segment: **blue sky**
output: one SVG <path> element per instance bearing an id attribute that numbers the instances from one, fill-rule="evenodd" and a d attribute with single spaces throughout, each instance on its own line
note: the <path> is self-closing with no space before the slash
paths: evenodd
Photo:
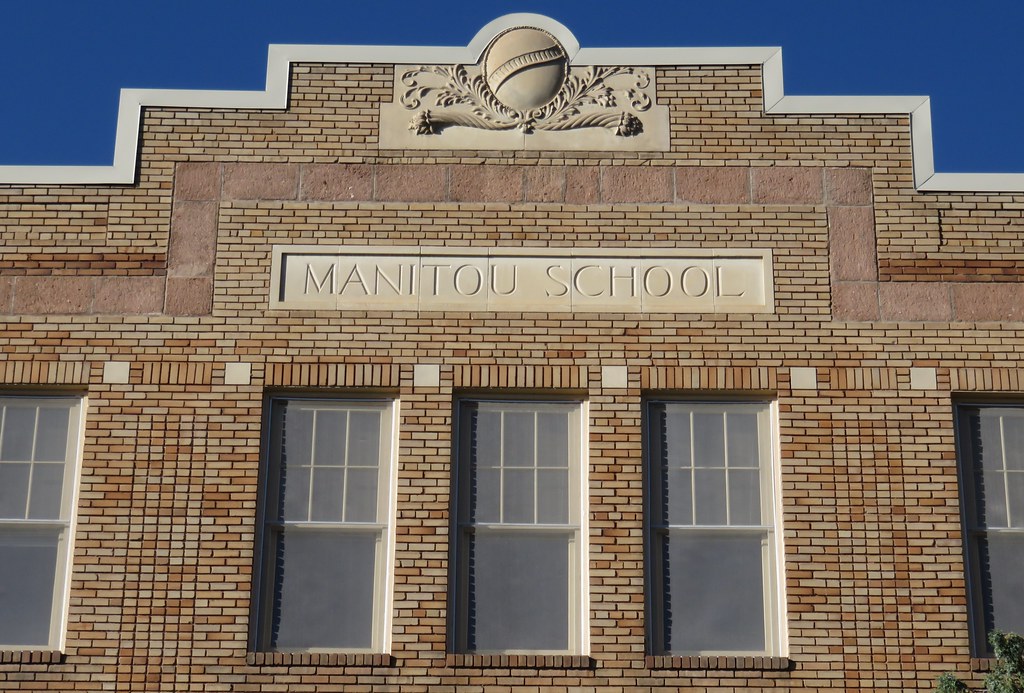
<path id="1" fill-rule="evenodd" d="M 930 94 L 938 172 L 1023 172 L 1024 164 L 1024 3 L 1019 0 L 774 0 L 664 0 L 660 2 L 606 2 L 602 0 L 487 1 L 305 0 L 2 0 L 0 18 L 0 164 L 109 164 L 112 160 L 118 91 L 122 87 L 220 89 L 259 89 L 264 85 L 268 43 L 464 45 L 491 19 L 510 12 L 538 12 L 564 23 L 585 47 L 626 46 L 783 46 L 787 94 Z"/>

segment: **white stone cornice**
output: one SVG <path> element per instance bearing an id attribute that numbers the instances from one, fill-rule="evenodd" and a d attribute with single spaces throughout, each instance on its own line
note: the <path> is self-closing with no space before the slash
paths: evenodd
<path id="1" fill-rule="evenodd" d="M 563 24 L 542 15 L 522 13 L 502 16 L 482 28 L 467 47 L 271 45 L 268 51 L 266 88 L 262 91 L 133 89 L 121 90 L 113 162 L 112 166 L 0 166 L 0 184 L 31 185 L 90 184 L 131 184 L 135 182 L 142 107 L 237 109 L 286 109 L 288 104 L 289 68 L 294 63 L 476 64 L 491 38 L 506 29 L 521 26 L 533 26 L 549 32 L 563 44 L 574 66 L 605 65 L 641 66 L 762 65 L 765 110 L 768 115 L 910 115 L 911 122 L 914 180 L 917 190 L 944 192 L 1024 192 L 1024 173 L 935 173 L 929 99 L 921 96 L 785 96 L 783 85 L 782 50 L 774 47 L 724 48 L 580 48 L 577 40 Z"/>

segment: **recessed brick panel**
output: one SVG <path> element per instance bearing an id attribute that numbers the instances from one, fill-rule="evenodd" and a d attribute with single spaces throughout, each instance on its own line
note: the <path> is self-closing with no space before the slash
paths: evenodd
<path id="1" fill-rule="evenodd" d="M 453 166 L 450 171 L 450 200 L 455 201 L 473 201 L 514 203 L 523 201 L 524 180 L 522 167 L 514 166 L 464 166 Z"/>
<path id="2" fill-rule="evenodd" d="M 810 205 L 823 203 L 822 167 L 774 166 L 762 168 L 754 168 L 752 172 L 752 180 L 753 202 L 765 204 Z"/>
<path id="3" fill-rule="evenodd" d="M 384 201 L 441 201 L 446 199 L 448 170 L 446 166 L 426 165 L 397 165 L 390 164 L 377 166 L 375 192 L 376 199 Z"/>
<path id="4" fill-rule="evenodd" d="M 322 165 L 307 165 L 302 168 L 301 198 L 309 200 L 336 201 L 364 201 L 373 199 L 373 181 L 374 171 L 372 166 L 363 164 L 352 165 L 338 164 L 326 164 Z"/>
<path id="5" fill-rule="evenodd" d="M 292 200 L 297 198 L 299 166 L 292 164 L 266 163 L 244 163 L 225 165 L 223 188 L 223 195 L 226 199 L 243 200 Z"/>
<path id="6" fill-rule="evenodd" d="M 658 202 L 669 202 L 673 201 L 672 168 L 663 167 L 618 166 L 620 167 L 604 167 L 601 173 L 601 201 L 605 203 L 624 202 L 653 203 Z"/>
<path id="7" fill-rule="evenodd" d="M 750 202 L 750 170 L 746 168 L 706 167 L 679 167 L 675 169 L 676 187 L 676 196 L 680 202 L 690 202 L 702 204 L 742 204 Z"/>
<path id="8" fill-rule="evenodd" d="M 882 282 L 878 285 L 881 320 L 898 321 L 902 320 L 915 321 L 946 321 L 953 318 L 949 284 L 943 283 L 895 282 Z"/>
<path id="9" fill-rule="evenodd" d="M 842 281 L 864 281 L 877 279 L 877 262 L 874 219 L 874 210 L 869 207 L 830 207 L 828 212 L 830 259 L 833 277 Z"/>

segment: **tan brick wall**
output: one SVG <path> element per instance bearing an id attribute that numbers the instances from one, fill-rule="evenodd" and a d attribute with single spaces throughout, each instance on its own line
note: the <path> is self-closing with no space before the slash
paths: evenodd
<path id="1" fill-rule="evenodd" d="M 392 69 L 385 66 L 297 65 L 288 110 L 264 112 L 159 108 L 144 113 L 139 184 L 131 186 L 0 187 L 0 387 L 86 393 L 88 408 L 65 653 L 0 653 L 0 690 L 235 691 L 563 689 L 616 690 L 929 690 L 939 671 L 971 671 L 951 403 L 957 393 L 1020 393 L 1024 366 L 1021 264 L 1023 194 L 919 194 L 912 189 L 908 118 L 872 116 L 765 117 L 758 68 L 659 69 L 659 101 L 671 107 L 671 152 L 586 154 L 378 151 L 375 106 L 392 94 Z M 391 656 L 262 654 L 249 651 L 249 616 L 265 394 L 298 390 L 393 394 L 401 399 L 393 640 Z M 645 656 L 641 407 L 646 395 L 708 393 L 769 395 L 779 402 L 788 658 L 650 658 Z M 577 394 L 589 400 L 590 657 L 456 656 L 446 651 L 453 397 L 480 390 Z M 770 248 L 774 254 L 776 313 L 767 315 L 340 312 L 268 310 L 270 254 L 273 244 L 325 244 L 649 248 Z M 112 359 L 131 363 L 128 385 L 103 384 L 101 364 Z M 441 363 L 440 387 L 413 387 L 413 364 Z M 602 389 L 601 365 L 627 365 L 628 388 Z M 911 367 L 937 368 L 938 390 L 912 390 Z M 793 390 L 789 368 L 816 368 L 818 390 Z M 252 363 L 251 385 L 225 385 L 225 364 Z"/>

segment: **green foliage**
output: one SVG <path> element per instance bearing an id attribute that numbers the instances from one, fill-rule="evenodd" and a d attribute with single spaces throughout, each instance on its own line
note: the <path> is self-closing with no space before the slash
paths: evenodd
<path id="1" fill-rule="evenodd" d="M 938 679 L 935 693 L 969 693 L 968 687 L 956 678 L 956 676 L 950 673 L 942 674 Z"/>
<path id="2" fill-rule="evenodd" d="M 989 642 L 993 649 L 997 661 L 985 679 L 985 692 L 990 693 L 1024 693 L 1024 637 L 1016 634 L 993 631 L 989 636 Z M 935 693 L 969 693 L 970 689 L 950 673 L 938 677 Z"/>
<path id="3" fill-rule="evenodd" d="M 994 630 L 989 636 L 989 640 L 997 660 L 992 670 L 986 677 L 986 690 L 990 693 L 1024 693 L 1024 637 L 1013 633 L 1002 633 Z"/>

